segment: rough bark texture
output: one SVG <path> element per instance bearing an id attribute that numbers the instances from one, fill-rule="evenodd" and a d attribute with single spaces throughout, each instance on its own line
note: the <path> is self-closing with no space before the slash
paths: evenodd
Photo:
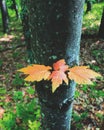
<path id="1" fill-rule="evenodd" d="M 30 44 L 32 56 L 31 58 L 33 64 L 34 63 L 49 65 L 61 58 L 66 58 L 66 62 L 71 66 L 72 66 L 79 63 L 79 56 L 80 42 L 81 32 L 82 20 L 83 8 L 84 0 L 43 0 L 45 1 L 39 0 L 32 0 L 28 6 L 29 8 L 29 19 L 31 35 Z M 76 86 L 75 82 L 71 81 L 67 87 L 64 83 L 63 83 L 53 94 L 51 90 L 51 86 L 50 82 L 46 81 L 47 82 L 43 81 L 41 83 L 37 83 L 36 86 L 37 91 L 41 105 L 42 113 L 42 130 L 70 130 L 70 125 L 72 112 L 72 108 L 75 90 L 75 86 Z M 53 56 L 57 56 L 58 57 L 54 60 Z"/>
<path id="2" fill-rule="evenodd" d="M 8 23 L 9 23 L 8 15 L 8 11 L 6 5 L 6 1 L 4 0 L 0 0 L 0 5 L 2 17 L 3 31 L 4 33 L 8 33 L 9 31 Z"/>
<path id="3" fill-rule="evenodd" d="M 100 38 L 103 38 L 104 40 L 104 8 L 103 11 L 101 21 L 99 30 L 99 34 L 98 34 Z"/>
<path id="4" fill-rule="evenodd" d="M 39 63 L 48 64 L 51 62 L 52 58 L 51 56 L 57 55 L 57 53 L 65 48 L 65 44 L 68 31 L 68 10 L 69 6 L 68 4 L 68 0 L 63 1 L 63 0 L 58 1 L 52 0 L 44 0 L 46 1 L 34 0 L 36 1 L 31 1 L 30 10 L 30 19 L 31 36 L 32 43 L 31 46 L 33 47 L 31 47 L 33 54 L 34 57 L 31 58 L 33 58 L 33 62 L 37 62 L 38 61 Z M 54 46 L 56 47 L 54 50 Z M 34 40 L 32 40 L 33 39 L 34 37 Z"/>

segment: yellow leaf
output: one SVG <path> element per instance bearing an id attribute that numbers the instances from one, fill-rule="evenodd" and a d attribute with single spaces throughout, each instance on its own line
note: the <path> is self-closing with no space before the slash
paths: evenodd
<path id="1" fill-rule="evenodd" d="M 51 67 L 49 66 L 35 64 L 35 65 L 30 66 L 23 68 L 17 71 L 24 72 L 22 73 L 29 75 L 24 79 L 27 81 L 33 81 L 31 82 L 36 81 L 40 81 L 44 79 L 45 80 L 47 80 L 49 76 L 51 73 L 49 70 L 51 70 Z"/>
<path id="2" fill-rule="evenodd" d="M 61 85 L 63 81 L 68 85 L 68 79 L 66 75 L 63 71 L 59 70 L 60 71 L 53 71 L 49 78 L 50 80 L 51 78 L 52 84 L 52 92 L 54 92 L 59 86 L 60 85 Z"/>
<path id="3" fill-rule="evenodd" d="M 69 79 L 74 80 L 76 83 L 81 84 L 92 84 L 94 83 L 90 80 L 97 77 L 101 77 L 101 75 L 88 68 L 88 66 L 76 66 L 74 67 L 69 69 L 68 75 Z"/>

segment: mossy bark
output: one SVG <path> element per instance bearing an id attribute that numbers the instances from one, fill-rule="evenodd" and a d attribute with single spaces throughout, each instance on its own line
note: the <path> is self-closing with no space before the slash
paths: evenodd
<path id="1" fill-rule="evenodd" d="M 81 30 L 82 22 L 83 8 L 84 0 L 42 0 L 33 0 L 28 4 L 29 10 L 29 24 L 31 37 L 30 40 L 31 54 L 32 54 L 30 58 L 33 64 L 34 63 L 49 65 L 52 65 L 53 63 L 61 58 L 65 58 L 67 63 L 70 67 L 79 63 L 79 54 L 80 44 Z M 41 83 L 37 83 L 36 85 L 36 89 L 38 94 L 41 105 L 42 113 L 42 129 L 45 130 L 69 130 L 70 128 L 71 119 L 73 102 L 75 91 L 75 86 L 76 86 L 75 82 L 71 81 L 70 82 L 68 86 L 67 86 L 63 83 L 53 94 L 51 88 L 51 83 L 48 81 L 42 81 Z"/>

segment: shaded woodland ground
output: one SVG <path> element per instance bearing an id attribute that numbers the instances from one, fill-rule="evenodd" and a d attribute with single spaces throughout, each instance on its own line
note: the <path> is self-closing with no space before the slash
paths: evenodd
<path id="1" fill-rule="evenodd" d="M 28 62 L 25 43 L 22 31 L 22 27 L 21 22 L 20 20 L 16 21 L 15 17 L 11 17 L 11 22 L 10 29 L 11 27 L 11 32 L 8 36 L 7 34 L 3 35 L 1 32 L 0 37 L 0 101 L 0 118 L 1 118 L 0 122 L 2 125 L 0 126 L 0 130 L 27 130 L 25 129 L 34 130 L 32 129 L 38 130 L 40 125 L 39 121 L 41 117 L 40 114 L 40 108 L 38 104 L 38 100 L 34 90 L 35 86 L 31 84 L 25 83 L 23 79 L 25 77 L 24 76 L 18 73 L 17 70 L 22 67 L 27 66 Z M 104 119 L 103 114 L 104 116 L 104 79 L 102 78 L 103 79 L 98 79 L 94 81 L 94 85 L 77 85 L 77 89 L 76 91 L 74 105 L 72 123 L 72 129 L 75 130 L 103 130 L 102 126 L 104 122 L 103 119 Z M 90 66 L 90 68 L 102 74 L 103 78 L 104 76 L 104 39 L 100 39 L 97 35 L 100 22 L 101 13 L 101 9 L 102 5 L 100 6 L 94 5 L 94 9 L 90 12 L 88 14 L 84 15 L 84 19 L 83 23 L 82 34 L 80 60 L 80 65 L 86 65 Z M 1 24 L 0 22 L 0 32 L 2 31 Z M 99 9 L 99 12 L 96 11 L 96 8 Z M 34 113 L 33 115 L 30 113 Z"/>

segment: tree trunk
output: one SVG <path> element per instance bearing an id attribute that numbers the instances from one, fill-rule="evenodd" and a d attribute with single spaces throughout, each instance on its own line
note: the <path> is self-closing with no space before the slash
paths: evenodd
<path id="1" fill-rule="evenodd" d="M 21 16 L 23 31 L 26 43 L 26 45 L 29 58 L 30 57 L 29 61 L 31 62 L 29 63 L 32 63 L 31 56 L 32 58 L 31 54 L 31 50 L 30 37 L 29 23 L 28 9 L 28 6 L 27 6 L 29 2 L 29 0 L 21 0 Z"/>
<path id="2" fill-rule="evenodd" d="M 71 66 L 75 65 L 79 63 L 79 56 L 80 42 L 81 32 L 82 20 L 83 10 L 84 0 L 48 0 L 41 1 L 37 0 L 33 0 L 27 5 L 29 8 L 29 25 L 31 33 L 30 45 L 32 54 L 32 63 L 36 63 L 40 64 L 51 65 L 57 60 L 61 58 L 66 58 L 66 62 Z M 51 85 L 49 81 L 42 81 L 41 83 L 37 83 L 36 85 L 36 89 L 38 94 L 41 105 L 42 115 L 42 130 L 70 130 L 71 117 L 72 113 L 72 109 L 76 84 L 72 81 L 71 80 L 68 87 L 64 83 L 53 93 L 52 94 Z"/>
<path id="3" fill-rule="evenodd" d="M 92 2 L 88 0 L 87 0 L 86 4 L 87 4 L 86 14 L 87 13 L 90 11 L 91 11 L 92 7 Z"/>
<path id="4" fill-rule="evenodd" d="M 103 11 L 101 21 L 99 29 L 99 34 L 98 32 L 99 37 L 104 39 L 104 8 Z"/>
<path id="5" fill-rule="evenodd" d="M 13 4 L 13 6 L 12 4 L 13 8 L 15 11 L 17 19 L 18 19 L 19 15 L 18 10 L 16 3 L 16 1 L 14 0 L 12 0 Z"/>
<path id="6" fill-rule="evenodd" d="M 2 17 L 3 31 L 4 33 L 8 33 L 9 31 L 8 23 L 9 23 L 8 15 L 8 11 L 6 5 L 6 1 L 4 0 L 0 0 L 0 4 Z"/>

